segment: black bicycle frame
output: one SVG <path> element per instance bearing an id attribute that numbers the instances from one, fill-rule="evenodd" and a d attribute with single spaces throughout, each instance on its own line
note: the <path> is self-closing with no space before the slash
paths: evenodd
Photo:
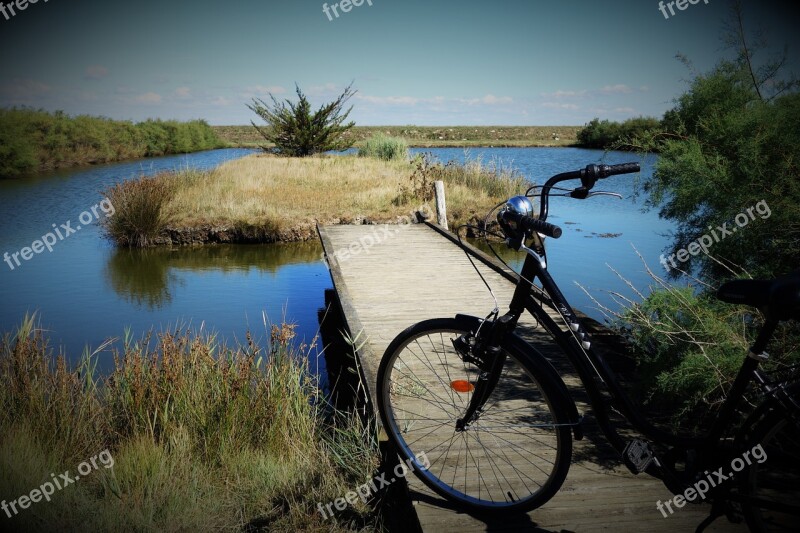
<path id="1" fill-rule="evenodd" d="M 611 444 L 621 452 L 626 442 L 610 419 L 608 406 L 595 378 L 599 377 L 607 388 L 615 405 L 635 429 L 654 442 L 684 449 L 712 451 L 734 418 L 736 405 L 743 396 L 751 380 L 765 381 L 758 371 L 759 362 L 754 356 L 746 358 L 724 403 L 710 430 L 705 435 L 693 437 L 679 436 L 656 427 L 645 418 L 622 388 L 605 359 L 591 348 L 591 339 L 578 318 L 545 267 L 528 253 L 525 260 L 509 309 L 512 324 L 516 324 L 522 313 L 527 310 L 548 330 L 574 367 L 589 396 L 590 403 L 601 428 Z M 554 307 L 569 324 L 566 331 L 560 327 L 533 296 L 534 281 L 538 277 L 544 291 Z M 768 323 L 762 330 L 753 348 L 754 354 L 760 354 L 764 349 L 776 326 Z M 590 343 L 586 347 L 580 343 Z"/>

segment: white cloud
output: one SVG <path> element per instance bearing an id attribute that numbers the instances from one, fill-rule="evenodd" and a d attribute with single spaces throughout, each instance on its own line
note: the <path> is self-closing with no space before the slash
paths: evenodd
<path id="1" fill-rule="evenodd" d="M 174 95 L 179 98 L 187 98 L 191 96 L 191 88 L 187 87 L 179 87 L 174 90 Z"/>
<path id="2" fill-rule="evenodd" d="M 403 105 L 412 106 L 416 105 L 422 101 L 421 99 L 404 96 L 390 96 L 382 97 L 366 95 L 358 93 L 355 96 L 356 99 L 379 105 Z"/>
<path id="3" fill-rule="evenodd" d="M 632 89 L 628 86 L 624 84 L 618 84 L 616 85 L 609 85 L 605 86 L 598 90 L 599 93 L 604 94 L 628 94 L 632 92 Z"/>
<path id="4" fill-rule="evenodd" d="M 626 84 L 616 84 L 614 85 L 607 85 L 598 89 L 568 90 L 559 90 L 549 93 L 541 93 L 540 96 L 547 98 L 561 99 L 564 98 L 573 98 L 578 99 L 586 97 L 591 98 L 603 95 L 624 94 L 631 94 L 634 90 Z M 643 93 L 649 90 L 646 85 L 637 89 Z"/>
<path id="5" fill-rule="evenodd" d="M 51 92 L 51 87 L 45 83 L 30 79 L 14 79 L 9 82 L 0 84 L 0 98 L 4 103 L 15 104 L 28 104 L 35 103 L 38 99 Z"/>
<path id="6" fill-rule="evenodd" d="M 407 96 L 375 96 L 356 93 L 355 99 L 378 105 L 393 106 L 405 105 L 406 106 L 415 106 L 420 104 L 439 105 L 453 104 L 462 105 L 468 105 L 472 106 L 482 104 L 487 106 L 509 104 L 513 103 L 512 97 L 498 97 L 491 94 L 478 98 L 447 98 L 439 96 L 431 98 L 419 98 Z"/>
<path id="7" fill-rule="evenodd" d="M 85 72 L 85 79 L 90 80 L 99 80 L 109 75 L 109 71 L 106 67 L 99 65 L 91 65 L 86 67 Z"/>
<path id="8" fill-rule="evenodd" d="M 231 105 L 232 101 L 229 99 L 222 96 L 219 96 L 212 99 L 211 98 L 210 104 L 216 106 L 227 106 Z"/>
<path id="9" fill-rule="evenodd" d="M 277 95 L 286 93 L 287 89 L 278 85 L 267 86 L 263 85 L 256 85 L 250 86 L 244 88 L 243 96 L 247 98 L 258 97 L 265 97 L 270 94 Z"/>
<path id="10" fill-rule="evenodd" d="M 587 90 L 575 91 L 566 91 L 558 90 L 552 93 L 541 93 L 541 96 L 551 98 L 570 98 L 579 97 L 583 96 L 587 94 Z"/>
<path id="11" fill-rule="evenodd" d="M 134 100 L 136 103 L 145 104 L 157 104 L 161 103 L 162 99 L 161 95 L 153 92 L 149 92 L 136 96 Z"/>
<path id="12" fill-rule="evenodd" d="M 305 93 L 310 96 L 318 96 L 334 92 L 341 92 L 344 88 L 340 89 L 335 83 L 327 83 L 323 85 L 311 86 Z"/>
<path id="13" fill-rule="evenodd" d="M 513 99 L 510 97 L 497 97 L 491 94 L 487 94 L 487 95 L 481 98 L 465 99 L 457 99 L 458 102 L 465 103 L 469 105 L 483 104 L 488 105 L 496 105 L 509 104 L 513 102 Z"/>
<path id="14" fill-rule="evenodd" d="M 545 102 L 539 105 L 542 107 L 550 109 L 555 109 L 576 110 L 580 108 L 575 104 L 566 103 L 550 102 Z"/>

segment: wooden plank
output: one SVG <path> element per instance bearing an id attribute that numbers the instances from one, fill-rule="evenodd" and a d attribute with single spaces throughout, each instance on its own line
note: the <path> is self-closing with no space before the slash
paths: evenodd
<path id="1" fill-rule="evenodd" d="M 367 335 L 355 307 L 343 278 L 334 247 L 324 227 L 318 225 L 317 227 L 334 286 L 336 290 L 351 340 L 355 341 L 354 350 L 362 383 L 369 384 L 377 383 L 377 367 L 380 361 L 378 357 L 373 351 Z M 374 386 L 366 386 L 369 407 L 379 425 L 380 421 L 377 415 L 377 406 Z"/>

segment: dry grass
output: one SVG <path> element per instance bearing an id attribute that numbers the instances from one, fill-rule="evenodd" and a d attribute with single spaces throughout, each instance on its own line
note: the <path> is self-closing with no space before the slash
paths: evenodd
<path id="1" fill-rule="evenodd" d="M 284 158 L 267 155 L 256 155 L 229 162 L 208 173 L 177 175 L 175 192 L 167 206 L 171 225 L 177 227 L 192 227 L 204 224 L 259 227 L 268 232 L 283 232 L 302 225 L 347 223 L 367 219 L 373 222 L 395 222 L 426 206 L 425 212 L 433 213 L 433 203 L 427 194 L 408 194 L 410 181 L 419 179 L 418 162 L 386 161 L 348 156 L 325 156 L 306 158 Z M 429 176 L 445 180 L 450 224 L 456 224 L 484 214 L 487 209 L 502 199 L 523 189 L 525 181 L 509 170 L 475 161 L 465 166 L 448 164 L 447 171 L 437 172 L 435 166 L 426 165 Z"/>
<path id="2" fill-rule="evenodd" d="M 0 500 L 13 501 L 49 480 L 51 472 L 75 471 L 76 465 L 107 448 L 114 462 L 54 494 L 50 503 L 40 502 L 12 517 L 0 511 L 0 531 L 210 531 L 368 531 L 379 527 L 377 516 L 361 503 L 325 521 L 317 509 L 317 503 L 331 501 L 371 478 L 379 462 L 376 441 L 357 419 L 326 408 L 307 363 L 311 347 L 292 344 L 293 327 L 264 324 L 270 341 L 264 346 L 251 341 L 231 349 L 217 342 L 213 335 L 179 328 L 137 341 L 126 336 L 119 351 L 104 344 L 73 368 L 63 355 L 55 355 L 34 318 L 26 317 L 17 332 L 0 337 Z M 115 367 L 108 376 L 95 373 L 97 360 L 111 349 Z"/>

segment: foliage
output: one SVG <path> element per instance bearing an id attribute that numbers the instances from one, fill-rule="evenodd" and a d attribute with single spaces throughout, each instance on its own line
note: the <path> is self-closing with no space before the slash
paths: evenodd
<path id="1" fill-rule="evenodd" d="M 660 153 L 653 175 L 644 184 L 649 206 L 659 208 L 661 216 L 675 223 L 674 253 L 706 234 L 723 234 L 719 229 L 723 225 L 736 231 L 714 243 L 711 249 L 712 258 L 704 254 L 691 255 L 682 269 L 698 268 L 703 274 L 717 277 L 728 275 L 733 264 L 756 276 L 773 276 L 795 270 L 800 263 L 800 182 L 796 179 L 800 171 L 800 95 L 793 86 L 784 86 L 786 90 L 769 97 L 762 96 L 767 80 L 756 82 L 748 62 L 741 59 L 734 61 L 722 61 L 708 73 L 696 76 L 687 92 L 676 99 L 676 106 L 665 115 L 663 131 L 641 140 L 640 148 L 646 149 L 657 148 Z M 762 211 L 745 226 L 735 224 L 736 217 L 757 205 L 762 205 Z M 773 86 L 782 85 L 773 79 Z"/>
<path id="2" fill-rule="evenodd" d="M 70 116 L 60 111 L 49 112 L 24 108 L 0 109 L 0 177 L 14 177 L 22 174 L 78 165 L 101 163 L 133 158 L 199 151 L 223 146 L 213 129 L 203 120 L 185 122 L 150 120 L 136 124 L 128 121 L 117 121 L 102 117 L 94 117 L 86 115 Z"/>
<path id="3" fill-rule="evenodd" d="M 166 226 L 167 219 L 166 206 L 174 193 L 174 186 L 170 181 L 172 174 L 167 173 L 151 177 L 144 177 L 119 183 L 108 189 L 104 193 L 116 210 L 113 215 L 104 219 L 102 223 L 106 234 L 120 246 L 141 247 L 152 245 L 154 240 Z"/>
<path id="4" fill-rule="evenodd" d="M 750 308 L 729 305 L 721 302 L 708 292 L 698 292 L 691 286 L 676 287 L 653 275 L 657 287 L 646 297 L 639 292 L 640 301 L 625 300 L 625 311 L 616 316 L 615 324 L 629 341 L 637 358 L 640 372 L 636 385 L 651 403 L 671 413 L 673 425 L 694 428 L 713 417 L 729 391 L 743 360 L 763 321 L 762 317 Z M 800 328 L 795 324 L 783 324 L 770 347 L 771 358 L 763 367 L 768 371 L 775 371 L 800 362 Z"/>
<path id="5" fill-rule="evenodd" d="M 636 117 L 623 121 L 622 123 L 594 118 L 577 133 L 578 145 L 588 148 L 609 149 L 611 148 L 625 149 L 628 144 L 635 139 L 651 131 L 659 128 L 660 120 L 650 117 Z"/>
<path id="6" fill-rule="evenodd" d="M 302 157 L 333 150 L 342 151 L 352 147 L 354 141 L 346 139 L 343 134 L 355 126 L 354 122 L 345 123 L 353 107 L 343 112 L 344 105 L 355 93 L 351 84 L 333 101 L 320 106 L 316 112 L 311 112 L 311 104 L 296 84 L 297 104 L 287 99 L 280 103 L 270 92 L 271 104 L 255 98 L 248 107 L 266 122 L 269 128 L 260 127 L 251 121 L 256 130 L 268 141 L 275 145 L 274 151 L 280 154 L 293 157 Z"/>
<path id="7" fill-rule="evenodd" d="M 358 150 L 359 157 L 372 157 L 386 161 L 397 160 L 406 160 L 408 157 L 408 145 L 405 139 L 396 137 L 391 137 L 381 133 L 378 133 L 366 140 Z"/>
<path id="8" fill-rule="evenodd" d="M 785 59 L 754 61 L 754 56 L 763 49 L 763 42 L 749 43 L 745 35 L 740 2 L 736 2 L 724 41 L 735 50 L 734 59 L 722 60 L 707 73 L 695 74 L 687 90 L 675 100 L 675 107 L 666 113 L 659 130 L 640 135 L 633 143 L 639 150 L 660 152 L 653 175 L 644 182 L 648 206 L 660 208 L 660 215 L 674 223 L 673 254 L 704 237 L 706 242 L 716 234 L 708 253 L 689 254 L 681 270 L 700 273 L 701 279 L 714 280 L 698 288 L 676 288 L 659 279 L 655 290 L 639 302 L 624 301 L 626 308 L 617 324 L 630 338 L 643 375 L 642 387 L 653 401 L 680 407 L 674 422 L 693 427 L 704 409 L 713 418 L 763 318 L 751 308 L 728 306 L 715 299 L 713 289 L 727 278 L 772 277 L 797 269 L 800 264 L 800 182 L 796 179 L 800 170 L 800 97 L 797 80 L 782 76 Z M 800 362 L 800 329 L 797 324 L 782 324 L 770 347 L 771 358 L 766 366 L 775 369 Z M 747 214 L 748 224 L 739 224 L 738 220 Z M 676 277 L 682 273 L 674 268 L 669 275 Z"/>
<path id="9" fill-rule="evenodd" d="M 35 318 L 27 316 L 17 333 L 0 338 L 0 499 L 11 501 L 50 480 L 49 472 L 75 472 L 77 465 L 107 449 L 113 459 L 113 468 L 98 467 L 75 484 L 55 493 L 50 502 L 2 519 L 5 530 L 36 531 L 135 530 L 139 531 L 228 530 L 274 529 L 280 531 L 361 531 L 377 522 L 367 506 L 360 504 L 325 521 L 317 509 L 317 502 L 330 502 L 371 477 L 378 462 L 376 447 L 355 435 L 369 436 L 363 425 L 340 412 L 330 418 L 308 366 L 311 347 L 293 345 L 293 326 L 264 324 L 267 341 L 261 346 L 248 335 L 246 344 L 230 350 L 211 335 L 179 328 L 137 341 L 126 334 L 120 351 L 106 343 L 93 353 L 86 353 L 78 367 L 70 368 L 62 354 L 55 358 Z M 95 372 L 99 357 L 110 349 L 114 368 L 104 377 Z M 330 429 L 328 418 L 336 420 L 335 430 Z"/>

